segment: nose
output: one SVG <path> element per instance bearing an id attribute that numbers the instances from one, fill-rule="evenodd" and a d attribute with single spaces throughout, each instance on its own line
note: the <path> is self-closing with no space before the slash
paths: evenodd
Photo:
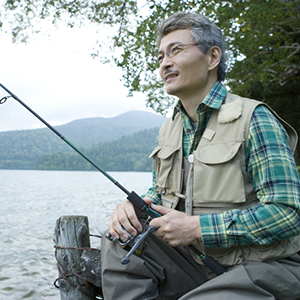
<path id="1" fill-rule="evenodd" d="M 163 70 L 164 70 L 172 66 L 173 64 L 173 62 L 171 58 L 167 55 L 165 55 L 161 63 L 160 64 L 160 69 Z"/>

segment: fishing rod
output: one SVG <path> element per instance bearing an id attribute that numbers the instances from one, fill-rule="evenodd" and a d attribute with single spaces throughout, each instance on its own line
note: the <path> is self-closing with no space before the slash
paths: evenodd
<path id="1" fill-rule="evenodd" d="M 138 195 L 134 191 L 130 192 L 123 186 L 105 171 L 98 166 L 67 139 L 52 126 L 34 111 L 28 106 L 18 97 L 0 83 L 0 86 L 11 96 L 6 96 L 0 99 L 0 104 L 4 104 L 8 98 L 12 97 L 13 98 L 29 111 L 50 129 L 80 155 L 99 171 L 126 194 L 127 194 L 127 199 L 136 207 L 143 212 L 144 212 L 150 217 L 155 218 L 163 216 L 154 210 Z M 211 257 L 207 255 L 202 254 L 199 250 L 192 245 L 187 246 L 201 258 L 202 262 L 216 274 L 220 275 L 226 272 L 226 269 L 217 262 Z M 126 263 L 130 260 L 126 259 Z"/>

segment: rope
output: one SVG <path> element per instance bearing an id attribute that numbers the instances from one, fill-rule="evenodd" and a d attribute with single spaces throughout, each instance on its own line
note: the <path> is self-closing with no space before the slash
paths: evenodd
<path id="1" fill-rule="evenodd" d="M 92 297 L 89 293 L 84 290 L 83 290 L 81 286 L 78 286 L 68 279 L 68 277 L 75 276 L 81 279 L 86 282 L 88 282 L 89 281 L 78 273 L 73 272 L 69 270 L 58 261 L 57 252 L 57 250 L 65 249 L 70 250 L 82 250 L 88 251 L 95 250 L 101 252 L 101 250 L 96 248 L 86 247 L 65 247 L 54 245 L 55 251 L 55 256 L 57 263 L 58 270 L 60 275 L 54 282 L 54 286 L 59 289 L 60 288 L 58 284 L 57 284 L 59 280 L 63 279 L 69 283 L 72 286 L 84 294 L 88 296 L 92 299 Z M 97 296 L 93 299 L 97 299 L 99 300 L 104 298 Z M 101 237 L 103 236 L 93 235 L 89 235 L 92 236 Z M 63 270 L 66 271 L 66 274 L 63 273 Z"/>

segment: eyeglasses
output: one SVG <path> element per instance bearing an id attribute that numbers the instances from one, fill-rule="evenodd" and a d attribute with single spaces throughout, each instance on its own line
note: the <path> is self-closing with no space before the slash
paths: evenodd
<path id="1" fill-rule="evenodd" d="M 198 44 L 195 43 L 191 44 L 177 44 L 172 46 L 165 54 L 161 52 L 158 53 L 157 58 L 157 59 L 160 65 L 162 63 L 165 56 L 165 55 L 169 57 L 170 58 L 172 58 L 179 54 L 182 51 L 188 46 L 193 46 Z"/>

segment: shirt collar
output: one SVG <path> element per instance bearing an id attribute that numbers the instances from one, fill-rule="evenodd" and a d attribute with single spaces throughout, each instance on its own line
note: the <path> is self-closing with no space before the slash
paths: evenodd
<path id="1" fill-rule="evenodd" d="M 226 87 L 219 81 L 217 81 L 205 98 L 199 105 L 197 109 L 198 110 L 201 105 L 205 105 L 211 108 L 215 109 L 219 109 L 221 106 L 225 97 L 226 97 L 227 91 Z M 178 100 L 173 112 L 172 121 L 175 117 L 178 112 L 182 114 L 186 114 L 185 110 L 180 100 Z"/>

